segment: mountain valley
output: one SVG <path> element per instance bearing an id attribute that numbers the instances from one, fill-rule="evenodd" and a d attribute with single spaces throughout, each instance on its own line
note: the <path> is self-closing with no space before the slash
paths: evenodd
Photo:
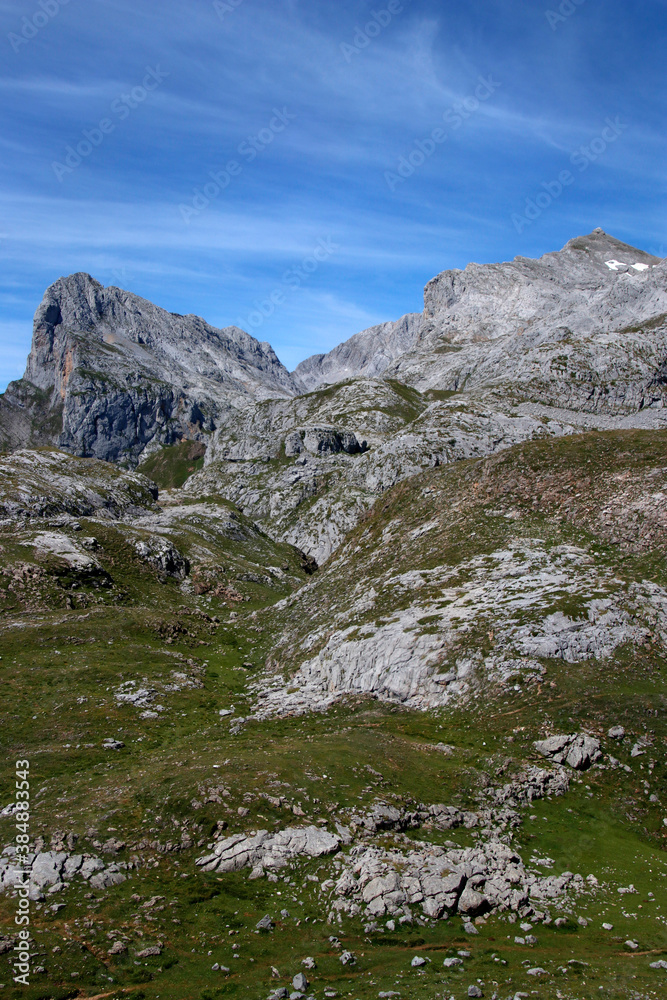
<path id="1" fill-rule="evenodd" d="M 597 230 L 546 256 L 443 272 L 426 285 L 423 311 L 372 328 L 287 372 L 272 349 L 235 327 L 218 330 L 196 316 L 177 316 L 81 273 L 50 286 L 37 312 L 26 373 L 0 397 L 0 629 L 5 760 L 0 817 L 0 979 L 11 998 L 268 998 L 615 998 L 661 997 L 667 981 L 667 569 L 667 263 Z M 30 761 L 30 987 L 12 980 L 17 900 L 15 761 Z"/>

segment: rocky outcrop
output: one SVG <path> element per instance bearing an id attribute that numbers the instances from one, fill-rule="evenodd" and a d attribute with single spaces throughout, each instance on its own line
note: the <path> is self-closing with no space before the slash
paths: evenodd
<path id="1" fill-rule="evenodd" d="M 40 518 L 70 515 L 73 519 L 77 517 L 97 516 L 110 518 L 131 517 L 155 508 L 159 491 L 153 482 L 140 474 L 128 472 L 98 461 L 87 461 L 52 450 L 33 451 L 22 450 L 0 459 L 0 518 Z"/>
<path id="2" fill-rule="evenodd" d="M 341 838 L 324 830 L 312 826 L 303 828 L 289 828 L 272 835 L 265 830 L 249 836 L 241 834 L 225 839 L 218 844 L 213 854 L 198 859 L 196 864 L 206 871 L 215 871 L 226 872 L 237 871 L 248 866 L 253 868 L 253 873 L 256 877 L 264 873 L 264 868 L 273 871 L 283 868 L 293 859 L 299 856 L 315 858 L 335 853 L 340 849 Z"/>
<path id="3" fill-rule="evenodd" d="M 60 851 L 42 851 L 25 855 L 25 863 L 17 864 L 15 849 L 7 847 L 0 858 L 0 891 L 10 891 L 23 883 L 29 886 L 29 899 L 34 900 L 43 900 L 45 892 L 52 896 L 66 888 L 75 877 L 85 879 L 93 889 L 101 890 L 124 882 L 127 878 L 122 869 L 128 867 L 123 863 L 106 864 L 99 857 L 82 854 L 71 854 Z"/>
<path id="4" fill-rule="evenodd" d="M 556 763 L 562 764 L 566 763 L 576 770 L 586 770 L 601 757 L 600 743 L 597 739 L 583 734 L 573 734 L 569 735 L 557 735 L 535 743 L 535 749 L 543 756 Z"/>
<path id="5" fill-rule="evenodd" d="M 649 636 L 649 623 L 661 606 L 662 595 L 638 588 L 624 594 L 613 579 L 606 580 L 585 550 L 570 545 L 554 546 L 549 550 L 535 538 L 455 565 L 414 569 L 360 582 L 341 607 L 325 601 L 326 615 L 305 616 L 310 628 L 300 647 L 306 657 L 291 677 L 270 676 L 256 685 L 256 714 L 262 718 L 277 714 L 324 711 L 344 695 L 365 695 L 419 710 L 469 701 L 480 688 L 538 682 L 544 671 L 541 659 L 556 658 L 572 663 L 609 657 L 623 643 L 639 645 Z M 434 551 L 447 531 L 445 522 L 438 518 L 412 530 L 408 539 L 416 545 L 422 537 L 429 539 Z M 459 652 L 461 635 L 475 633 L 494 637 L 494 651 L 484 656 L 473 650 Z M 582 596 L 582 618 L 573 619 L 551 609 L 561 601 L 563 592 Z M 284 602 L 298 619 L 300 606 L 311 597 L 307 590 Z M 608 596 L 590 600 L 586 596 L 594 589 L 609 591 Z M 280 663 L 280 646 L 274 649 L 272 662 Z M 433 600 L 425 600 L 419 592 L 435 593 Z M 383 612 L 379 617 L 375 608 L 382 601 Z"/>
<path id="6" fill-rule="evenodd" d="M 182 581 L 188 575 L 190 567 L 189 561 L 178 550 L 170 540 L 160 536 L 151 536 L 135 542 L 135 551 L 138 557 L 153 568 L 162 577 L 173 577 Z"/>
<path id="7" fill-rule="evenodd" d="M 296 430 L 286 437 L 284 448 L 286 457 L 294 457 L 305 451 L 317 455 L 330 455 L 344 453 L 352 455 L 360 454 L 366 451 L 368 447 L 366 441 L 359 442 L 354 432 L 338 430 L 334 427 L 323 428 L 317 427 L 310 427 Z"/>
<path id="8" fill-rule="evenodd" d="M 322 890 L 328 897 L 330 923 L 344 913 L 353 916 L 363 914 L 372 920 L 388 916 L 410 923 L 418 916 L 432 920 L 447 919 L 457 912 L 465 921 L 489 912 L 518 912 L 523 916 L 532 914 L 536 906 L 561 904 L 569 891 L 583 891 L 588 887 L 581 876 L 566 872 L 559 876 L 543 876 L 526 868 L 519 854 L 508 844 L 493 838 L 482 844 L 461 850 L 438 847 L 432 844 L 415 845 L 411 850 L 387 849 L 371 846 L 354 849 L 340 861 L 338 878 L 322 884 Z"/>

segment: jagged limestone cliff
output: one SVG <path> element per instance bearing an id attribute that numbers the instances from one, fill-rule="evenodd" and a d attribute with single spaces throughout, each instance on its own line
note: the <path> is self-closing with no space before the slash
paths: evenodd
<path id="1" fill-rule="evenodd" d="M 0 442 L 11 449 L 36 444 L 53 444 L 78 455 L 134 464 L 160 446 L 171 445 L 183 438 L 205 440 L 214 431 L 220 413 L 243 400 L 295 394 L 294 382 L 269 345 L 260 343 L 234 326 L 219 331 L 197 317 L 172 314 L 132 294 L 113 287 L 105 288 L 87 274 L 76 274 L 58 281 L 48 289 L 35 315 L 32 347 L 23 379 L 11 384 L 0 402 Z"/>

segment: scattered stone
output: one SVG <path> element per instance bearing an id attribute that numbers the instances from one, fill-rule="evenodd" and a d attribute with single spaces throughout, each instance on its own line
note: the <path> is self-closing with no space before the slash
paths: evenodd
<path id="1" fill-rule="evenodd" d="M 112 738 L 108 738 L 103 741 L 102 747 L 106 750 L 119 750 L 125 747 L 125 743 L 121 741 Z"/>
<path id="2" fill-rule="evenodd" d="M 610 728 L 607 734 L 610 739 L 621 740 L 625 737 L 626 733 L 624 727 L 620 725 L 617 725 Z"/>
<path id="3" fill-rule="evenodd" d="M 609 931 L 613 930 L 613 924 L 606 922 L 602 924 L 602 928 L 607 931 Z"/>
<path id="4" fill-rule="evenodd" d="M 346 965 L 352 965 L 356 964 L 356 958 L 354 954 L 348 951 L 344 951 L 340 956 L 340 960 L 341 964 Z"/>
<path id="5" fill-rule="evenodd" d="M 482 991 L 477 985 L 472 985 L 468 987 L 467 995 L 471 998 L 480 998 L 484 996 Z"/>
<path id="6" fill-rule="evenodd" d="M 316 963 L 313 957 L 307 957 L 303 959 L 301 964 L 308 970 L 312 970 L 316 968 Z"/>
<path id="7" fill-rule="evenodd" d="M 650 968 L 654 969 L 658 969 L 667 970 L 667 961 L 663 960 L 660 960 L 650 963 Z"/>
<path id="8" fill-rule="evenodd" d="M 123 942 L 117 939 L 108 952 L 108 956 L 125 954 L 127 951 L 127 945 Z"/>
<path id="9" fill-rule="evenodd" d="M 420 956 L 414 956 L 411 962 L 411 966 L 414 968 L 422 967 L 426 965 L 426 959 Z"/>
<path id="10" fill-rule="evenodd" d="M 256 925 L 256 928 L 261 931 L 266 931 L 268 932 L 274 929 L 274 923 L 269 915 L 265 915 Z"/>
<path id="11" fill-rule="evenodd" d="M 536 976 L 536 977 L 548 975 L 548 972 L 544 969 L 540 967 L 531 968 L 526 970 L 526 974 L 532 976 Z"/>
<path id="12" fill-rule="evenodd" d="M 639 946 L 638 943 L 631 939 L 625 941 L 625 946 L 631 950 L 637 950 Z"/>
<path id="13" fill-rule="evenodd" d="M 293 978 L 292 982 L 295 989 L 301 992 L 305 992 L 309 986 L 309 982 L 304 973 L 299 971 Z"/>
<path id="14" fill-rule="evenodd" d="M 156 945 L 154 946 L 150 946 L 136 953 L 136 957 L 141 959 L 143 958 L 156 957 L 162 954 L 162 945 Z"/>
<path id="15" fill-rule="evenodd" d="M 452 968 L 463 965 L 462 959 L 457 957 L 450 957 L 445 959 L 444 960 L 443 965 L 447 968 Z"/>

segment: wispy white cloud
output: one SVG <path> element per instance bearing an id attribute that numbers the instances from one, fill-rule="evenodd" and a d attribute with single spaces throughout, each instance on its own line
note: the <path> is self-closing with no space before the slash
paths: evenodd
<path id="1" fill-rule="evenodd" d="M 341 248 L 267 329 L 279 351 L 324 350 L 362 327 L 419 307 L 422 284 L 442 268 L 551 250 L 598 224 L 635 243 L 665 242 L 663 93 L 665 5 L 582 5 L 561 32 L 550 32 L 542 8 L 499 0 L 411 0 L 378 37 L 347 63 L 340 48 L 377 6 L 362 0 L 246 0 L 222 23 L 208 0 L 187 4 L 173 0 L 89 0 L 70 4 L 15 57 L 8 45 L 0 80 L 0 319 L 0 350 L 22 369 L 10 346 L 18 328 L 26 330 L 46 284 L 65 272 L 88 270 L 105 283 L 125 286 L 178 311 L 195 311 L 222 325 L 250 309 L 253 298 L 274 286 L 283 270 L 307 254 L 320 237 L 331 234 Z M 607 115 L 624 115 L 632 125 L 627 138 L 581 176 L 565 197 L 518 240 L 509 216 L 537 187 L 567 165 L 572 148 L 593 138 Z M 50 163 L 106 113 L 117 94 L 139 83 L 146 66 L 159 63 L 170 73 L 164 83 L 60 186 Z M 177 207 L 236 153 L 241 140 L 263 127 L 275 107 L 287 106 L 297 119 L 228 189 L 185 227 Z M 385 183 L 384 172 L 441 122 L 443 112 L 470 94 L 480 75 L 491 75 L 502 85 L 443 147 L 393 193 Z M 3 4 L 2 27 L 13 31 L 27 10 L 24 3 Z"/>

